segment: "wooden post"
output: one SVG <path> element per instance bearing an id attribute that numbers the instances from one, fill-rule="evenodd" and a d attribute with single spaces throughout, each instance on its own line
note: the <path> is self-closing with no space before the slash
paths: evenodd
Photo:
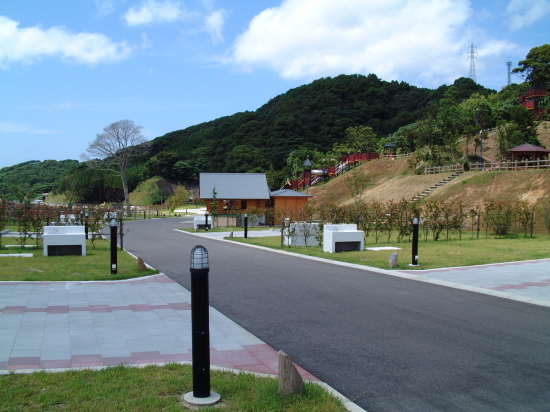
<path id="1" fill-rule="evenodd" d="M 279 369 L 278 373 L 279 385 L 279 392 L 284 396 L 293 395 L 301 393 L 304 389 L 303 380 L 289 356 L 282 351 L 278 351 L 278 363 Z"/>

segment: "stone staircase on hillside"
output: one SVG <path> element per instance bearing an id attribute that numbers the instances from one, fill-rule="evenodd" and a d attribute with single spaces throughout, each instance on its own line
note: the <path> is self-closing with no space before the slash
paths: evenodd
<path id="1" fill-rule="evenodd" d="M 410 201 L 411 202 L 415 202 L 430 194 L 435 190 L 443 186 L 454 179 L 459 176 L 464 172 L 461 171 L 459 172 L 455 172 L 455 173 L 439 182 L 427 189 L 423 192 L 413 197 Z"/>

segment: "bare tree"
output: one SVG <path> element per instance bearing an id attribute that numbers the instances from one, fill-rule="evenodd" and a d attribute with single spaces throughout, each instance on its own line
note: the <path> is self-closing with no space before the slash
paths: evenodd
<path id="1" fill-rule="evenodd" d="M 97 134 L 96 138 L 89 146 L 86 151 L 89 156 L 85 154 L 82 156 L 89 159 L 90 157 L 102 159 L 101 164 L 120 175 L 123 187 L 126 206 L 126 215 L 131 216 L 129 192 L 127 178 L 127 171 L 129 160 L 133 157 L 144 153 L 148 148 L 147 141 L 141 132 L 142 126 L 136 126 L 132 120 L 122 120 L 111 124 L 103 129 L 103 133 Z"/>

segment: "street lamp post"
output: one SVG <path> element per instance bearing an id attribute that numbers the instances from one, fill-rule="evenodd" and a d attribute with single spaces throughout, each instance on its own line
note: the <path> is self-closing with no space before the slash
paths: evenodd
<path id="1" fill-rule="evenodd" d="M 412 261 L 411 266 L 418 266 L 418 262 L 419 258 L 418 253 L 419 229 L 419 220 L 416 216 L 413 220 L 412 241 Z"/>
<path id="2" fill-rule="evenodd" d="M 117 274 L 117 222 L 116 218 L 112 218 L 110 224 L 111 249 L 111 274 Z"/>
<path id="3" fill-rule="evenodd" d="M 479 137 L 480 145 L 480 169 L 482 172 L 483 168 L 483 130 L 480 130 L 480 139 Z"/>
<path id="4" fill-rule="evenodd" d="M 183 398 L 189 403 L 195 405 L 211 405 L 217 403 L 221 399 L 220 395 L 210 390 L 210 350 L 209 327 L 209 295 L 208 276 L 209 272 L 208 251 L 203 246 L 199 245 L 193 248 L 191 252 L 191 262 L 190 266 L 191 280 L 191 304 L 192 326 L 192 358 L 193 380 L 193 391 L 186 394 Z"/>
<path id="5" fill-rule="evenodd" d="M 308 188 L 311 183 L 311 170 L 313 165 L 309 159 L 309 155 L 304 162 L 303 167 L 304 165 L 304 188 L 306 189 L 306 193 L 308 193 Z"/>

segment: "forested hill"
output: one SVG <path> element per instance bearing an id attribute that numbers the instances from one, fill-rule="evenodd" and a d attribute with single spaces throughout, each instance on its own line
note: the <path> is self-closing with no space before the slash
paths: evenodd
<path id="1" fill-rule="evenodd" d="M 452 90 L 452 96 L 458 103 L 476 93 L 486 96 L 495 92 L 478 85 L 470 78 L 460 78 L 451 86 L 444 85 L 434 90 L 412 86 L 404 82 L 384 81 L 371 73 L 370 75 L 341 75 L 334 78 L 323 78 L 293 89 L 272 99 L 256 111 L 238 113 L 169 133 L 153 140 L 148 153 L 132 160 L 127 174 L 130 191 L 146 179 L 157 176 L 182 182 L 197 181 L 200 172 L 267 172 L 270 185 L 278 188 L 292 172 L 286 163 L 293 150 L 293 165 L 298 158 L 301 166 L 305 157 L 315 151 L 322 153 L 330 152 L 336 143 L 342 143 L 347 139 L 346 128 L 368 125 L 381 141 L 402 128 L 426 117 L 431 106 L 436 105 Z M 76 161 L 29 162 L 0 170 L 0 194 L 14 199 L 14 194 L 30 192 L 40 194 L 53 188 L 57 193 L 69 194 L 71 198 L 87 202 L 103 202 L 109 199 L 121 200 L 121 182 L 119 177 L 101 168 L 90 168 Z"/>
<path id="2" fill-rule="evenodd" d="M 43 161 L 29 161 L 12 166 L 6 167 L 0 169 L 0 199 L 7 197 L 14 199 L 22 200 L 28 194 L 36 195 L 49 192 L 57 185 L 60 178 L 74 169 L 80 163 L 76 160 L 65 160 L 61 161 L 49 160 Z"/>
<path id="3" fill-rule="evenodd" d="M 167 157 L 180 161 L 179 176 L 170 176 L 180 178 L 198 171 L 223 172 L 238 172 L 265 171 L 272 167 L 276 170 L 283 169 L 289 152 L 300 147 L 326 152 L 345 137 L 345 129 L 355 126 L 369 126 L 381 137 L 395 132 L 401 127 L 417 121 L 424 116 L 430 104 L 439 101 L 450 86 L 442 86 L 435 90 L 415 87 L 403 82 L 389 82 L 381 80 L 375 74 L 365 75 L 343 75 L 333 78 L 323 78 L 291 90 L 274 98 L 254 112 L 244 112 L 169 133 L 155 139 L 149 157 L 161 153 L 157 163 L 168 161 Z M 485 95 L 495 91 L 486 89 L 467 78 L 461 78 L 454 82 L 458 97 L 465 99 L 476 92 Z"/>

